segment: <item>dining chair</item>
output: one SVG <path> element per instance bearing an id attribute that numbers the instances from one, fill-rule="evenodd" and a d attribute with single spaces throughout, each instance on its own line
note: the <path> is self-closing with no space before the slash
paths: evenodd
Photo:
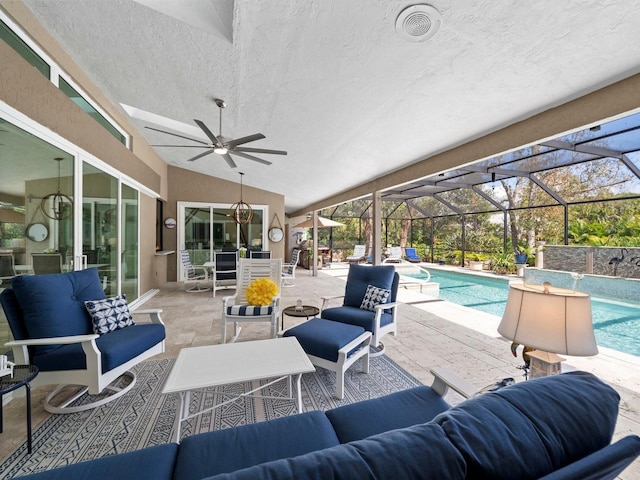
<path id="1" fill-rule="evenodd" d="M 59 253 L 32 253 L 32 267 L 34 274 L 47 274 L 62 273 L 62 255 Z"/>

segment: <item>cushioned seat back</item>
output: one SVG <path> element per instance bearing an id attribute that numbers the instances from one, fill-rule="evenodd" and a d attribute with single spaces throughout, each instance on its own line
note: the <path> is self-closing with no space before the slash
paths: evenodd
<path id="1" fill-rule="evenodd" d="M 173 480 L 198 480 L 211 475 L 238 470 L 265 462 L 296 456 L 337 445 L 339 443 L 331 424 L 322 411 L 313 411 L 297 415 L 200 434 L 187 437 L 182 441 L 178 455 Z"/>
<path id="2" fill-rule="evenodd" d="M 465 478 L 465 466 L 463 458 L 448 440 L 438 425 L 430 423 L 402 429 L 396 430 L 362 440 L 329 448 L 299 456 L 265 463 L 241 470 L 212 477 L 206 480 L 219 479 L 306 479 L 310 480 L 341 479 L 441 479 L 453 480 Z"/>
<path id="3" fill-rule="evenodd" d="M 388 301 L 394 301 L 397 290 L 397 282 L 395 286 L 395 293 L 393 290 L 395 273 L 395 268 L 392 266 L 368 266 L 355 264 L 351 264 L 349 270 L 345 291 L 344 305 L 359 308 L 365 295 L 368 285 L 372 285 L 379 288 L 392 291 Z"/>
<path id="4" fill-rule="evenodd" d="M 519 383 L 465 402 L 437 416 L 433 421 L 441 426 L 451 441 L 466 459 L 469 478 L 514 479 L 536 479 L 592 453 L 610 444 L 617 418 L 619 397 L 613 389 L 587 372 L 573 372 Z"/>
<path id="5" fill-rule="evenodd" d="M 84 301 L 102 299 L 106 298 L 96 268 L 85 270 L 59 274 L 39 275 L 26 275 L 15 277 L 12 281 L 12 288 L 17 304 L 11 301 L 11 294 L 5 295 L 10 309 L 5 308 L 5 301 L 3 300 L 4 307 L 15 339 L 56 337 L 89 334 L 94 332 L 90 317 L 84 306 Z M 33 349 L 34 356 L 57 348 L 57 346 L 38 346 Z"/>

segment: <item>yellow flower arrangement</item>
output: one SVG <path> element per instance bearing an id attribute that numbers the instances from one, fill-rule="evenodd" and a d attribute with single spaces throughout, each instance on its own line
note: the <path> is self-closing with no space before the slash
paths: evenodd
<path id="1" fill-rule="evenodd" d="M 257 306 L 263 306 L 271 304 L 272 300 L 278 293 L 278 287 L 270 278 L 259 278 L 252 281 L 246 289 L 246 297 L 250 305 Z"/>

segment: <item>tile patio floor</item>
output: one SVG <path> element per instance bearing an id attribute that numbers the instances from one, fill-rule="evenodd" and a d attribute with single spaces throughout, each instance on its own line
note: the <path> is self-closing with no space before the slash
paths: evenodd
<path id="1" fill-rule="evenodd" d="M 511 356 L 508 342 L 497 334 L 498 317 L 440 301 L 433 301 L 412 288 L 401 288 L 399 292 L 399 333 L 397 337 L 385 336 L 386 354 L 423 383 L 430 384 L 433 378 L 428 370 L 432 367 L 446 367 L 479 388 L 506 377 L 513 377 L 518 381 L 522 381 L 521 372 L 515 368 L 522 361 Z M 167 328 L 166 357 L 176 357 L 181 348 L 220 343 L 221 331 L 220 314 L 223 295 L 233 295 L 234 290 L 218 291 L 215 300 L 210 293 L 186 293 L 182 284 L 169 282 L 141 308 L 163 308 L 162 316 Z M 563 366 L 564 370 L 579 369 L 591 372 L 612 385 L 621 394 L 620 415 L 615 435 L 616 439 L 631 433 L 640 434 L 640 358 L 602 349 L 598 356 L 590 358 L 568 357 Z M 343 293 L 347 272 L 346 265 L 332 264 L 331 268 L 320 270 L 318 277 L 311 277 L 308 271 L 298 268 L 294 287 L 282 288 L 282 308 L 295 304 L 298 297 L 306 304 L 321 306 L 321 297 Z M 4 409 L 4 433 L 0 434 L 0 458 L 4 458 L 26 439 L 23 396 L 12 401 Z M 32 391 L 34 428 L 49 417 L 41 405 L 50 387 L 37 387 Z M 267 338 L 269 333 L 267 325 L 246 323 L 238 341 Z M 619 477 L 626 480 L 640 479 L 640 460 L 638 460 Z M 295 325 L 300 319 L 285 317 L 285 329 Z M 448 397 L 453 403 L 461 399 Z"/>

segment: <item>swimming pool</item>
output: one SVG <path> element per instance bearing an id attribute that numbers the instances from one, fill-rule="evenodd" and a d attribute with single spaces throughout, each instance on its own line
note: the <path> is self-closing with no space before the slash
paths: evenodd
<path id="1" fill-rule="evenodd" d="M 431 281 L 439 283 L 440 295 L 441 299 L 498 316 L 503 316 L 508 294 L 508 280 L 486 278 L 476 275 L 444 271 L 437 269 L 429 269 L 431 276 Z M 595 336 L 598 345 L 634 355 L 640 356 L 640 306 L 592 297 L 592 312 Z M 407 276 L 424 279 L 426 275 L 418 273 L 406 273 Z"/>

